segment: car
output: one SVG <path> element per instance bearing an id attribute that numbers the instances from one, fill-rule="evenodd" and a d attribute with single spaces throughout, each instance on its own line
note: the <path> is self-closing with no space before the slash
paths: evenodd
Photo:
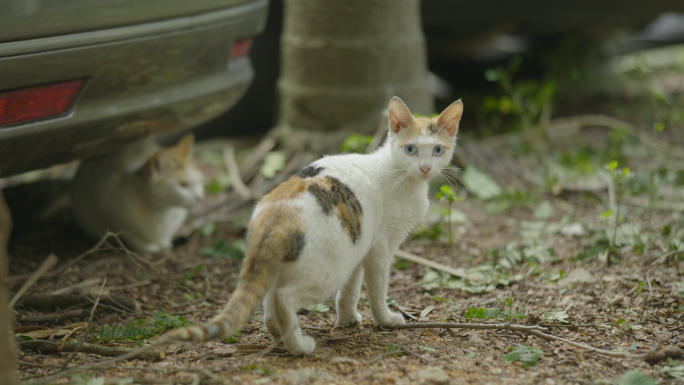
<path id="1" fill-rule="evenodd" d="M 236 103 L 250 85 L 255 74 L 248 55 L 253 38 L 265 28 L 269 0 L 64 0 L 58 1 L 0 0 L 0 174 L 4 177 L 69 161 L 97 156 L 150 136 L 164 136 L 197 126 L 223 113 Z"/>

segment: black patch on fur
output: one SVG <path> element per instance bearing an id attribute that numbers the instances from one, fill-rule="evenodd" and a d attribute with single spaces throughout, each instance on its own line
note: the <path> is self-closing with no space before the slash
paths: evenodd
<path id="1" fill-rule="evenodd" d="M 432 122 L 428 124 L 427 128 L 430 133 L 435 134 L 439 132 L 440 130 L 440 128 Z"/>
<path id="2" fill-rule="evenodd" d="M 296 175 L 303 179 L 307 178 L 314 177 L 320 174 L 324 169 L 323 167 L 315 167 L 310 165 L 299 171 Z"/>
<path id="3" fill-rule="evenodd" d="M 299 231 L 295 231 L 290 237 L 288 253 L 285 255 L 284 260 L 286 262 L 291 262 L 296 261 L 299 256 L 306 243 L 305 234 Z"/>
<path id="4" fill-rule="evenodd" d="M 353 191 L 346 185 L 336 178 L 327 175 L 326 179 L 331 185 L 330 190 L 314 183 L 309 186 L 308 191 L 314 195 L 322 209 L 325 215 L 330 215 L 336 207 L 337 209 L 337 215 L 341 224 L 350 237 L 353 243 L 357 240 L 361 233 L 362 208 Z"/>

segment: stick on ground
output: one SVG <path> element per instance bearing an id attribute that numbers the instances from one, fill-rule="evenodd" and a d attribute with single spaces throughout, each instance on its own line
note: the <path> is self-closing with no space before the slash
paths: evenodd
<path id="1" fill-rule="evenodd" d="M 399 250 L 394 254 L 403 259 L 413 262 L 438 270 L 445 272 L 460 278 L 466 279 L 472 281 L 478 282 L 481 280 L 475 277 L 474 277 L 445 265 L 429 260 L 407 252 Z"/>

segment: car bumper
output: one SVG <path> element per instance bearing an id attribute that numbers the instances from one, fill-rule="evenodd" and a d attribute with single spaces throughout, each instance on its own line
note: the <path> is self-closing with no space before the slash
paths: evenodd
<path id="1" fill-rule="evenodd" d="M 164 135 L 196 126 L 220 114 L 232 106 L 246 90 L 254 76 L 249 58 L 230 59 L 232 44 L 237 39 L 254 36 L 262 31 L 265 24 L 267 1 L 261 0 L 231 8 L 189 17 L 94 32 L 0 44 L 0 92 L 77 79 L 87 79 L 85 84 L 73 106 L 65 115 L 32 122 L 0 127 L 0 175 L 6 176 L 79 158 L 94 156 L 117 148 L 150 135 Z"/>

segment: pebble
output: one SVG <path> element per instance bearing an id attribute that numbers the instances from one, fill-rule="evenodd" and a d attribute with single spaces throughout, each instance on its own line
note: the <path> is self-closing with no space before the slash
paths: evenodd
<path id="1" fill-rule="evenodd" d="M 426 369 L 418 372 L 418 377 L 426 382 L 430 384 L 448 384 L 449 380 L 449 376 L 442 369 L 435 367 L 429 367 Z"/>
<path id="2" fill-rule="evenodd" d="M 33 362 L 35 361 L 35 357 L 33 356 L 24 356 L 23 358 L 22 356 L 22 361 L 27 362 Z"/>

